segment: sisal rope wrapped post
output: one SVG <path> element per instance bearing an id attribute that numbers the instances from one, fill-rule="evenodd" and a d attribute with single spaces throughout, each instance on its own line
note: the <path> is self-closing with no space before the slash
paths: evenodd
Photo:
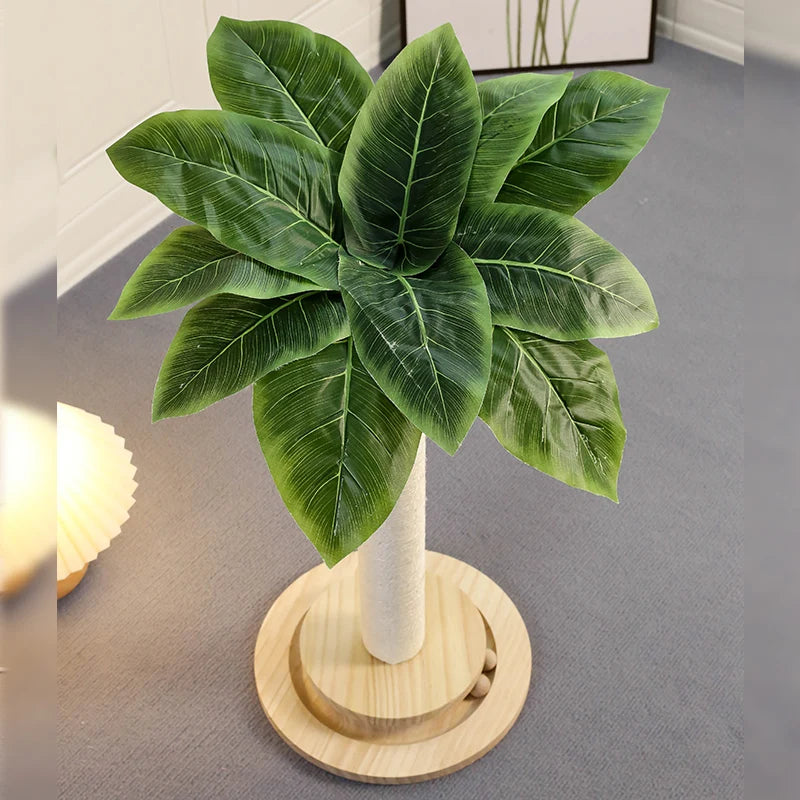
<path id="1" fill-rule="evenodd" d="M 358 565 L 362 640 L 367 650 L 376 658 L 390 664 L 400 663 L 414 657 L 422 647 L 425 636 L 425 495 L 426 491 L 425 468 L 425 437 L 422 435 L 415 463 L 406 485 L 395 507 L 384 523 L 359 549 Z"/>

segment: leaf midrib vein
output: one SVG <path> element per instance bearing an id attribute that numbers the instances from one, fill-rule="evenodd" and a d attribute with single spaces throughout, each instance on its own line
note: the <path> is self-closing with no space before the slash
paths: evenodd
<path id="1" fill-rule="evenodd" d="M 398 228 L 397 239 L 398 244 L 404 242 L 405 227 L 412 184 L 412 177 L 414 173 L 421 137 L 422 127 L 425 121 L 425 116 L 428 102 L 440 63 L 442 52 L 439 47 L 434 66 L 431 72 L 430 82 L 427 87 L 419 119 L 410 161 L 409 171 L 405 186 L 404 199 L 400 217 L 400 223 Z"/>
<path id="2" fill-rule="evenodd" d="M 140 150 L 182 163 L 220 173 L 228 177 L 241 181 L 267 197 L 278 202 L 301 221 L 312 227 L 316 230 L 331 243 L 338 245 L 331 235 L 307 218 L 297 209 L 284 199 L 238 174 L 230 172 L 222 168 L 187 159 L 181 158 L 172 153 L 167 153 L 139 145 L 127 145 L 131 149 Z"/>
<path id="3" fill-rule="evenodd" d="M 439 374 L 429 347 L 429 339 L 421 308 L 417 301 L 415 293 L 409 282 L 404 276 L 398 275 L 397 277 L 408 293 L 414 307 L 422 339 L 422 346 L 429 360 L 438 394 L 440 399 L 440 403 L 445 425 L 449 428 L 450 426 L 447 411 L 447 406 L 445 402 L 439 378 Z"/>
<path id="4" fill-rule="evenodd" d="M 511 260 L 488 259 L 472 256 L 475 265 L 486 265 L 506 267 L 513 267 L 547 272 L 563 278 L 584 284 L 606 294 L 615 299 L 632 307 L 639 312 L 643 311 L 640 306 L 600 285 L 581 277 L 559 269 L 540 264 L 511 261 Z M 516 297 L 516 291 L 512 282 L 510 286 Z"/>
<path id="5" fill-rule="evenodd" d="M 337 476 L 336 495 L 331 525 L 331 538 L 336 534 L 338 517 L 341 500 L 343 471 L 347 437 L 347 424 L 349 412 L 350 396 L 350 388 L 352 372 L 352 337 L 349 337 L 347 347 L 347 359 L 344 376 L 344 383 L 342 392 L 343 402 L 341 421 L 341 442 Z"/>
<path id="6" fill-rule="evenodd" d="M 570 136 L 574 133 L 593 123 L 607 119 L 620 112 L 644 102 L 645 98 L 632 102 L 612 109 L 598 117 L 594 116 L 585 122 L 570 129 L 564 134 L 554 137 L 548 142 L 536 150 L 528 154 L 523 155 L 515 164 L 515 168 L 532 160 L 540 153 L 544 151 Z"/>
<path id="7" fill-rule="evenodd" d="M 131 308 L 139 307 L 155 294 L 162 291 L 168 285 L 186 280 L 199 271 L 204 270 L 212 266 L 217 266 L 223 261 L 239 254 L 234 251 L 231 251 L 225 255 L 204 263 L 185 273 L 174 278 L 159 283 L 154 289 L 131 305 Z"/>
<path id="8" fill-rule="evenodd" d="M 301 116 L 320 144 L 325 145 L 325 143 L 316 129 L 312 124 L 309 118 L 304 112 L 286 86 L 264 60 L 259 53 L 234 30 L 233 33 L 243 44 L 247 48 L 253 53 L 256 58 L 264 67 L 267 72 L 274 78 L 292 104 Z"/>
<path id="9" fill-rule="evenodd" d="M 526 358 L 542 376 L 546 383 L 549 389 L 557 398 L 568 418 L 581 444 L 588 454 L 593 466 L 596 466 L 600 457 L 591 450 L 586 442 L 582 433 L 579 429 L 579 421 L 574 418 L 563 398 L 535 357 L 528 353 L 523 344 L 512 332 L 510 328 L 502 327 L 508 337 L 514 343 L 522 357 Z"/>
<path id="10" fill-rule="evenodd" d="M 172 396 L 171 401 L 173 403 L 200 374 L 207 374 L 208 369 L 229 349 L 262 324 L 273 317 L 280 311 L 288 307 L 294 303 L 299 302 L 311 295 L 318 293 L 315 291 L 310 291 L 295 297 L 264 315 L 256 322 L 252 324 L 246 329 L 228 342 L 220 351 L 189 378 L 176 394 Z"/>
<path id="11" fill-rule="evenodd" d="M 539 90 L 545 88 L 541 85 L 524 90 L 507 98 L 506 98 L 485 115 L 482 120 L 482 124 L 485 124 L 487 120 L 500 111 L 504 106 L 517 100 L 529 94 L 539 92 Z"/>

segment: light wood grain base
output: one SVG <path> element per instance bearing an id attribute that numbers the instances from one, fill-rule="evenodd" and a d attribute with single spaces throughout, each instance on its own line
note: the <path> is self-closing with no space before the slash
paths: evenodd
<path id="1" fill-rule="evenodd" d="M 531 672 L 531 648 L 524 622 L 508 596 L 489 578 L 463 562 L 441 554 L 427 552 L 426 643 L 418 655 L 403 664 L 389 665 L 372 658 L 359 642 L 357 612 L 357 552 L 329 571 L 323 564 L 302 575 L 281 594 L 267 614 L 258 635 L 255 654 L 255 680 L 261 704 L 272 725 L 292 748 L 316 765 L 341 776 L 370 783 L 410 783 L 449 774 L 477 760 L 500 741 L 516 720 L 527 696 Z M 497 666 L 486 673 L 492 683 L 487 694 L 479 698 L 468 695 L 481 673 L 486 647 L 497 653 Z"/>
<path id="2" fill-rule="evenodd" d="M 88 570 L 89 564 L 87 563 L 80 569 L 68 575 L 64 578 L 57 581 L 57 599 L 60 599 L 67 595 L 76 588 L 83 578 Z"/>

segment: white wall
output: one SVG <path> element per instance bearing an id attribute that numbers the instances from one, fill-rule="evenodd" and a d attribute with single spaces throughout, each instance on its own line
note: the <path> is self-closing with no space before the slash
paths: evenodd
<path id="1" fill-rule="evenodd" d="M 800 65 L 800 4 L 795 0 L 751 0 L 747 15 L 747 27 L 746 38 L 749 51 L 779 59 L 794 65 Z"/>
<path id="2" fill-rule="evenodd" d="M 59 3 L 58 29 L 61 50 L 58 54 L 57 87 L 59 194 L 58 223 L 58 281 L 61 294 L 169 214 L 156 199 L 123 181 L 105 156 L 105 148 L 137 123 L 156 112 L 180 108 L 217 107 L 206 75 L 205 42 L 220 15 L 249 19 L 281 18 L 293 20 L 340 40 L 353 51 L 366 68 L 372 68 L 399 48 L 400 34 L 398 0 L 186 0 L 83 0 L 77 3 Z"/>
<path id="3" fill-rule="evenodd" d="M 744 63 L 744 0 L 658 0 L 657 17 L 657 34 L 738 63 Z"/>
<path id="4" fill-rule="evenodd" d="M 56 170 L 52 75 L 51 38 L 48 26 L 51 10 L 49 2 L 6 2 L 0 0 L 0 297 L 4 297 L 52 267 L 55 260 L 55 214 Z M 32 44 L 34 36 L 20 35 L 19 31 L 35 33 L 35 49 Z"/>

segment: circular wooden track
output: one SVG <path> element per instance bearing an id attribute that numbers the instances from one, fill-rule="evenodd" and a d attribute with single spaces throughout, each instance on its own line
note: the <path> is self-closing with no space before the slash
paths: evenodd
<path id="1" fill-rule="evenodd" d="M 476 569 L 456 559 L 428 551 L 427 556 L 426 613 L 426 643 L 414 659 L 391 666 L 369 656 L 357 633 L 357 552 L 330 570 L 322 564 L 303 574 L 280 595 L 268 612 L 257 637 L 254 666 L 257 691 L 263 708 L 273 727 L 292 748 L 317 766 L 347 778 L 370 783 L 410 783 L 447 775 L 472 763 L 496 745 L 513 725 L 527 697 L 531 672 L 531 648 L 524 622 L 510 598 L 492 581 Z M 497 653 L 497 666 L 486 674 L 492 682 L 488 694 L 479 698 L 468 695 L 483 667 L 483 655 L 487 647 Z"/>

